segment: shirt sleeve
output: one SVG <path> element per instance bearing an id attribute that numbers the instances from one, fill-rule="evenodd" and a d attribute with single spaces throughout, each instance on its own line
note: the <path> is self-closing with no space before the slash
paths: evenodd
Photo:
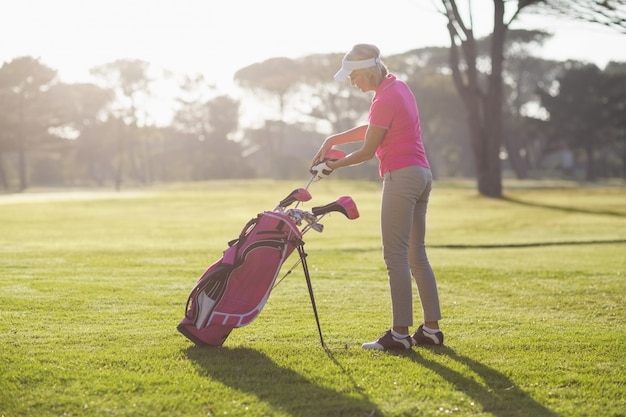
<path id="1" fill-rule="evenodd" d="M 369 124 L 373 126 L 379 127 L 388 130 L 391 126 L 394 116 L 394 111 L 393 107 L 389 101 L 385 96 L 379 97 L 374 100 L 370 108 L 369 117 Z"/>

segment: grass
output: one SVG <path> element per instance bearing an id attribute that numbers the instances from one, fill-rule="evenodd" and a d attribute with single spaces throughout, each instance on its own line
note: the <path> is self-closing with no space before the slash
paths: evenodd
<path id="1" fill-rule="evenodd" d="M 198 276 L 215 261 L 252 215 L 269 208 L 300 184 L 259 180 L 252 182 L 218 182 L 121 193 L 28 194 L 22 197 L 0 196 L 0 416 L 373 416 L 626 416 L 626 190 L 618 187 L 526 187 L 516 184 L 508 186 L 505 200 L 479 198 L 472 187 L 435 184 L 429 212 L 428 250 L 439 284 L 447 348 L 415 348 L 410 353 L 379 353 L 361 350 L 360 343 L 378 337 L 390 324 L 390 306 L 378 230 L 379 184 L 333 180 L 317 183 L 311 189 L 314 198 L 304 209 L 350 194 L 356 201 L 362 216 L 351 222 L 337 214 L 326 216 L 324 233 L 309 232 L 305 237 L 316 300 L 328 350 L 321 349 L 302 271 L 298 267 L 274 290 L 262 314 L 249 326 L 234 330 L 222 348 L 198 349 L 174 329 L 183 316 L 186 299 Z M 416 297 L 414 308 L 418 324 L 421 309 Z M 296 261 L 295 255 L 285 264 L 285 271 Z"/>

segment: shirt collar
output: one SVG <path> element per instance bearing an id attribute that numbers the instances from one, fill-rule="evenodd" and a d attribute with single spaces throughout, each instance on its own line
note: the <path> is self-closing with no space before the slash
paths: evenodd
<path id="1" fill-rule="evenodd" d="M 375 91 L 375 97 L 379 94 L 381 93 L 395 83 L 397 79 L 395 75 L 391 73 L 388 73 L 386 77 L 380 84 Z"/>

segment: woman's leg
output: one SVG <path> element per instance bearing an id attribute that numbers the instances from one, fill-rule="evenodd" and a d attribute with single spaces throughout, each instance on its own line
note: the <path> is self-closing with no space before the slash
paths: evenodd
<path id="1" fill-rule="evenodd" d="M 410 238 L 416 202 L 424 187 L 416 178 L 416 167 L 408 167 L 386 173 L 384 178 L 381 207 L 381 229 L 384 261 L 387 267 L 392 305 L 392 323 L 395 330 L 400 331 L 413 325 L 412 290 L 413 292 L 411 272 L 409 265 L 409 254 Z"/>
<path id="2" fill-rule="evenodd" d="M 428 259 L 425 248 L 426 216 L 428 202 L 430 193 L 432 186 L 432 175 L 429 169 L 420 167 L 420 175 L 424 187 L 418 197 L 413 214 L 412 228 L 410 233 L 409 256 L 409 262 L 412 274 L 417 285 L 422 307 L 425 325 L 430 328 L 437 329 L 441 316 L 439 300 L 436 279 Z"/>

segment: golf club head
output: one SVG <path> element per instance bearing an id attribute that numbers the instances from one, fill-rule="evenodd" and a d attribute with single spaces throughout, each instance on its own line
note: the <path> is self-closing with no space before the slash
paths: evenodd
<path id="1" fill-rule="evenodd" d="M 277 208 L 283 208 L 287 207 L 296 201 L 302 202 L 309 201 L 312 197 L 309 191 L 303 188 L 298 188 L 290 193 L 287 197 L 280 201 Z"/>
<path id="2" fill-rule="evenodd" d="M 312 213 L 317 216 L 325 214 L 331 212 L 336 211 L 344 214 L 347 218 L 351 220 L 355 219 L 359 217 L 359 213 L 356 204 L 351 197 L 347 196 L 343 196 L 338 199 L 324 206 L 320 206 L 312 208 Z"/>

